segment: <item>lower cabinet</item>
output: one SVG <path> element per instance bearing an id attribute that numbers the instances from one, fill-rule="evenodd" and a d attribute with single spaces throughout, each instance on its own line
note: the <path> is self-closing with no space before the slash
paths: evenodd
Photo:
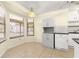
<path id="1" fill-rule="evenodd" d="M 55 34 L 55 48 L 58 49 L 68 49 L 68 35 L 64 34 Z"/>
<path id="2" fill-rule="evenodd" d="M 49 34 L 45 33 L 43 36 L 43 45 L 50 48 L 53 48 L 53 34 Z"/>

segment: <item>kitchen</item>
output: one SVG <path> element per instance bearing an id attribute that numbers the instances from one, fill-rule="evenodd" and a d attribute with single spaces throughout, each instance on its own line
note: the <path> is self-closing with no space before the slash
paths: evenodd
<path id="1" fill-rule="evenodd" d="M 2 4 L 0 5 L 4 7 L 3 9 L 1 6 L 0 11 L 0 16 L 3 17 L 4 20 L 0 20 L 0 33 L 1 31 L 0 36 L 1 40 L 0 41 L 1 43 L 0 48 L 1 46 L 0 51 L 0 57 L 17 57 L 15 56 L 21 57 L 29 57 L 27 56 L 32 57 L 40 57 L 35 54 L 35 53 L 39 53 L 37 54 L 40 55 L 44 53 L 39 54 L 41 49 L 45 49 L 44 52 L 46 56 L 44 57 L 54 57 L 52 58 L 57 57 L 55 58 L 60 57 L 66 57 L 67 59 L 68 55 L 70 56 L 68 57 L 79 58 L 79 2 L 73 1 L 60 1 L 62 2 L 56 1 L 52 1 L 54 2 L 48 1 L 50 2 L 45 1 L 41 2 L 43 1 L 37 1 L 39 2 L 35 1 L 36 2 L 31 1 L 27 2 L 28 1 L 23 1 L 17 2 L 19 1 L 11 2 L 5 1 L 7 2 L 0 2 Z M 15 49 L 14 53 L 12 49 L 12 53 L 8 55 L 6 52 L 7 51 L 11 48 L 14 48 L 18 46 L 20 45 L 23 46 L 19 48 L 21 48 L 21 50 L 19 49 Z M 64 52 L 64 56 L 62 56 L 63 54 L 61 55 L 62 52 Z M 55 54 L 59 54 L 59 56 L 55 56 Z M 16 51 L 18 51 L 19 54 L 18 55 Z M 70 49 L 70 48 L 73 50 L 72 52 Z M 67 54 L 68 53 L 72 54 L 71 55 Z M 52 56 L 48 56 L 52 54 L 53 54 Z M 19 8 L 15 8 L 15 6 L 17 7 Z M 56 52 L 59 51 L 60 53 Z M 71 51 L 72 53 L 68 52 Z M 53 50 L 51 51 L 49 51 L 49 50 Z M 14 54 L 14 55 L 12 54 L 13 52 Z M 51 8 L 49 7 L 52 6 Z M 34 55 L 35 55 L 35 56 L 31 56 Z M 47 50 L 48 48 L 48 50 L 47 52 Z M 42 47 L 44 48 L 41 48 Z M 47 56 L 46 54 L 47 53 Z M 19 55 L 20 53 L 20 56 Z"/>

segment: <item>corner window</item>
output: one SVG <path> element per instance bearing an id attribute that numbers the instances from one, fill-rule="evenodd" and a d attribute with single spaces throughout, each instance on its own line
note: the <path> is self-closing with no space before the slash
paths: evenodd
<path id="1" fill-rule="evenodd" d="M 34 19 L 33 18 L 29 18 L 27 21 L 27 36 L 34 36 Z"/>
<path id="2" fill-rule="evenodd" d="M 10 36 L 11 34 L 10 38 L 16 38 L 24 36 L 24 21 L 23 20 L 11 19 L 10 20 L 10 34 L 11 32 Z"/>

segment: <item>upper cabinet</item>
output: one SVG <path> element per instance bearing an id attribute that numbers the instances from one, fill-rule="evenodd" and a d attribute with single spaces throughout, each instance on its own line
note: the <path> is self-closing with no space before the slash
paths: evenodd
<path id="1" fill-rule="evenodd" d="M 45 18 L 43 21 L 43 27 L 54 27 L 54 23 L 53 18 Z"/>
<path id="2" fill-rule="evenodd" d="M 79 6 L 73 6 L 75 7 L 71 7 L 69 10 L 69 15 L 68 26 L 69 26 L 68 29 L 69 32 L 79 32 Z"/>
<path id="3" fill-rule="evenodd" d="M 68 23 L 69 21 L 69 26 L 77 26 L 79 22 L 79 7 L 77 6 L 73 6 L 75 7 L 71 7 L 69 10 L 69 18 Z"/>
<path id="4" fill-rule="evenodd" d="M 55 26 L 54 28 L 54 32 L 57 33 L 68 33 L 68 27 L 66 26 Z"/>

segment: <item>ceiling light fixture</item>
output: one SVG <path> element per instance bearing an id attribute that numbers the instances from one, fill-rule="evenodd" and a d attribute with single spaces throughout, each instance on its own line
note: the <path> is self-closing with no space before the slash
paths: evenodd
<path id="1" fill-rule="evenodd" d="M 28 13 L 28 17 L 36 17 L 36 15 L 34 11 L 33 12 L 33 8 L 31 8 L 31 9 Z"/>

